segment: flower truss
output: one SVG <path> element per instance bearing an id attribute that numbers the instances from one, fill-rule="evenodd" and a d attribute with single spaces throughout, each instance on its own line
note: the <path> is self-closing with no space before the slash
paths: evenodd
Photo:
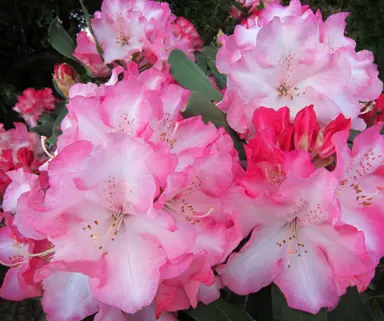
<path id="1" fill-rule="evenodd" d="M 104 0 L 101 11 L 94 14 L 89 28 L 77 34 L 77 46 L 73 54 L 98 81 L 85 83 L 72 67 L 66 64 L 56 65 L 53 76 L 56 87 L 66 99 L 66 114 L 60 121 L 60 135 L 55 143 L 47 143 L 46 137 L 28 132 L 25 125 L 16 122 L 14 130 L 0 129 L 0 194 L 2 201 L 0 236 L 0 263 L 10 268 L 0 289 L 0 297 L 15 301 L 41 296 L 48 321 L 78 321 L 95 314 L 94 321 L 177 321 L 179 311 L 218 300 L 223 286 L 240 295 L 256 292 L 273 282 L 280 288 L 290 307 L 315 314 L 322 308 L 333 309 L 349 286 L 356 286 L 360 293 L 367 288 L 384 253 L 384 136 L 379 135 L 382 125 L 382 86 L 370 51 L 355 52 L 355 42 L 344 35 L 346 13 L 331 15 L 324 23 L 321 15 L 294 0 L 286 7 L 269 1 L 267 7 L 236 26 L 234 34 L 221 36 L 217 60 L 218 70 L 228 77 L 223 99 L 214 103 L 226 113 L 228 126 L 220 127 L 213 115 L 222 115 L 221 111 L 207 99 L 206 109 L 196 104 L 196 89 L 181 85 L 175 69 L 188 65 L 188 76 L 193 77 L 193 52 L 201 50 L 203 44 L 192 24 L 186 18 L 173 16 L 167 4 L 148 0 Z M 53 110 L 56 99 L 27 88 L 15 107 L 31 127 L 35 126 L 43 110 Z M 176 65 L 167 59 L 174 49 L 185 51 L 186 62 Z M 214 78 L 205 78 L 203 87 L 219 94 Z M 350 142 L 349 136 L 351 128 L 363 130 Z M 258 1 L 242 1 L 243 7 L 258 5 Z M 245 152 L 245 158 L 239 159 L 238 141 Z M 195 107 L 199 112 L 188 118 Z"/>

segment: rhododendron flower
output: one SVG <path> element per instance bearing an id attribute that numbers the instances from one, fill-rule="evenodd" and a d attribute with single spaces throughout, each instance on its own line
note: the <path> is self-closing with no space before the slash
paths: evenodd
<path id="1" fill-rule="evenodd" d="M 3 195 L 6 188 L 11 181 L 11 179 L 6 172 L 21 168 L 25 171 L 30 172 L 38 169 L 38 168 L 46 159 L 43 155 L 43 151 L 40 145 L 37 134 L 28 132 L 25 125 L 21 123 L 15 123 L 15 128 L 5 131 L 0 131 L 0 199 Z"/>
<path id="2" fill-rule="evenodd" d="M 39 269 L 35 278 L 44 282 L 53 272 L 80 273 L 89 278 L 93 299 L 115 307 L 116 311 L 129 320 L 127 314 L 135 314 L 156 300 L 156 316 L 174 310 L 179 298 L 170 300 L 160 293 L 185 293 L 181 303 L 187 307 L 196 305 L 202 287 L 210 288 L 215 282 L 212 266 L 221 263 L 240 241 L 241 235 L 230 214 L 223 211 L 223 196 L 232 183 L 234 175 L 240 168 L 231 138 L 221 129 L 217 129 L 211 124 L 205 124 L 200 117 L 183 119 L 180 113 L 185 107 L 189 94 L 185 89 L 173 83 L 168 73 L 152 68 L 139 74 L 137 64 L 129 64 L 121 82 L 117 76 L 123 70 L 115 69 L 109 83 L 99 86 L 73 86 L 75 92 L 68 104 L 68 114 L 63 122 L 57 155 L 44 167 L 49 173 L 49 188 L 34 199 L 30 212 L 18 207 L 26 203 L 26 197 L 36 192 L 32 189 L 19 197 L 16 210 L 17 226 L 29 234 L 28 226 L 36 233 L 35 237 L 48 236 L 54 247 L 54 252 L 48 264 Z M 220 165 L 221 172 L 211 171 Z M 129 287 L 122 288 L 123 283 Z"/>
<path id="3" fill-rule="evenodd" d="M 44 111 L 49 111 L 54 109 L 56 100 L 50 88 L 45 88 L 40 90 L 36 90 L 33 88 L 29 88 L 24 90 L 22 94 L 18 97 L 18 101 L 13 109 L 19 113 L 20 113 L 30 127 L 33 127 L 37 125 L 38 118 L 41 116 Z"/>
<path id="4" fill-rule="evenodd" d="M 348 280 L 354 279 L 358 276 L 371 273 L 378 261 L 376 257 L 365 244 L 364 233 L 352 226 L 337 223 L 342 212 L 336 198 L 336 190 L 338 186 L 338 180 L 334 173 L 328 172 L 325 168 L 315 169 L 311 163 L 308 153 L 304 151 L 279 152 L 280 157 L 276 159 L 273 153 L 262 162 L 253 160 L 252 143 L 248 149 L 248 169 L 240 186 L 234 187 L 228 198 L 228 207 L 238 215 L 244 237 L 252 232 L 251 238 L 240 251 L 231 255 L 227 263 L 217 269 L 224 284 L 237 293 L 243 295 L 256 291 L 273 282 L 282 290 L 290 307 L 317 314 L 321 307 L 335 308 L 340 296 L 350 284 Z M 265 145 L 275 145 L 272 141 L 263 136 Z M 259 175 L 255 175 L 255 167 L 259 169 Z M 369 280 L 362 287 L 367 287 Z"/>
<path id="5" fill-rule="evenodd" d="M 35 271 L 46 263 L 46 260 L 52 252 L 50 248 L 50 243 L 46 240 L 38 241 L 25 238 L 13 225 L 13 217 L 9 214 L 5 215 L 7 225 L 0 228 L 0 264 L 10 267 L 4 279 L 0 292 L 0 297 L 10 300 L 20 301 L 26 298 L 40 296 L 42 292 L 41 284 L 35 283 L 34 278 Z"/>
<path id="6" fill-rule="evenodd" d="M 363 103 L 361 112 L 360 116 L 365 122 L 368 126 L 375 125 L 380 122 L 384 122 L 384 94 L 381 94 L 377 100 L 366 103 Z"/>
<path id="7" fill-rule="evenodd" d="M 362 129 L 364 125 L 357 118 L 360 112 L 360 101 L 374 100 L 383 89 L 376 67 L 373 63 L 373 55 L 367 51 L 355 52 L 355 43 L 344 35 L 346 13 L 341 13 L 331 16 L 323 23 L 320 13 L 315 14 L 307 7 L 302 7 L 299 1 L 293 0 L 287 8 L 277 4 L 266 7 L 253 23 L 236 26 L 234 34 L 220 40 L 224 43 L 217 54 L 217 65 L 220 72 L 228 75 L 227 90 L 220 107 L 228 113 L 228 124 L 241 134 L 247 133 L 251 127 L 253 111 L 261 106 L 277 109 L 286 106 L 291 110 L 291 117 L 295 117 L 302 107 L 313 104 L 320 122 L 326 124 L 341 113 L 348 118 L 352 118 L 354 127 Z"/>
<path id="8" fill-rule="evenodd" d="M 347 119 L 341 114 L 333 120 L 326 126 L 320 126 L 313 105 L 302 109 L 296 116 L 294 122 L 290 122 L 290 110 L 286 107 L 276 110 L 269 108 L 261 107 L 255 110 L 253 117 L 254 130 L 252 132 L 256 131 L 255 139 L 249 140 L 249 145 L 253 150 L 252 160 L 259 160 L 267 155 L 271 145 L 265 142 L 264 138 L 272 140 L 273 144 L 277 144 L 278 148 L 272 145 L 272 149 L 280 153 L 279 149 L 285 151 L 294 150 L 292 149 L 309 151 L 312 160 L 316 158 L 329 158 L 335 154 L 335 148 L 332 141 L 333 136 L 337 133 L 350 129 L 351 121 Z M 259 132 L 262 132 L 262 137 Z"/>
<path id="9" fill-rule="evenodd" d="M 102 60 L 97 50 L 96 43 L 89 31 L 81 31 L 77 36 L 77 45 L 75 50 L 73 56 L 77 59 L 89 69 L 94 77 L 101 77 L 101 78 L 109 76 L 111 72 L 110 68 L 107 67 Z"/>
<path id="10" fill-rule="evenodd" d="M 105 63 L 111 63 L 114 61 L 120 61 L 127 62 L 138 58 L 137 55 L 144 51 L 144 56 L 151 65 L 156 64 L 162 68 L 162 62 L 166 61 L 171 51 L 176 48 L 189 52 L 194 46 L 189 38 L 176 36 L 174 34 L 174 27 L 173 23 L 175 19 L 170 10 L 168 4 L 147 0 L 143 1 L 129 0 L 125 1 L 105 0 L 102 5 L 101 12 L 98 12 L 92 20 L 92 25 L 98 41 L 103 50 Z"/>
<path id="11" fill-rule="evenodd" d="M 359 134 L 355 139 L 352 152 L 344 142 L 349 132 L 341 133 L 334 137 L 337 153 L 337 166 L 335 171 L 339 180 L 339 184 L 337 190 L 337 197 L 341 207 L 341 215 L 340 220 L 345 223 L 355 226 L 359 230 L 364 232 L 367 248 L 374 252 L 379 260 L 384 254 L 384 237 L 383 233 L 384 225 L 384 208 L 382 200 L 384 193 L 384 136 L 379 134 L 382 126 L 376 125 Z"/>
<path id="12" fill-rule="evenodd" d="M 187 19 L 183 17 L 179 17 L 174 21 L 173 25 L 174 31 L 173 30 L 174 35 L 178 38 L 185 38 L 190 44 L 189 46 L 192 51 L 201 50 L 204 44 L 199 35 L 197 31 L 191 22 Z"/>

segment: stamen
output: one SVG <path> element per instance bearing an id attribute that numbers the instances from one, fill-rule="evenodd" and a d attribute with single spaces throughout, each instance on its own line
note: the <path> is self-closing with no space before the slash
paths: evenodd
<path id="1" fill-rule="evenodd" d="M 45 251 L 37 253 L 28 253 L 24 256 L 31 257 L 42 257 L 55 252 L 55 248 L 53 247 Z"/>
<path id="2" fill-rule="evenodd" d="M 47 137 L 43 136 L 41 136 L 41 145 L 43 150 L 50 159 L 56 158 L 55 157 L 55 156 L 50 153 L 47 149 L 45 143 L 47 139 Z"/>
<path id="3" fill-rule="evenodd" d="M 2 261 L 0 261 L 0 265 L 1 265 L 11 268 L 19 266 L 24 263 L 25 263 L 27 262 L 23 262 L 23 261 L 11 264 L 6 263 Z"/>

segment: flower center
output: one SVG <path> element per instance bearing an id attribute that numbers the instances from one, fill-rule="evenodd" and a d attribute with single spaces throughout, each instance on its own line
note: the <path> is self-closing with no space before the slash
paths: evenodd
<path id="1" fill-rule="evenodd" d="M 286 234 L 283 240 L 277 242 L 276 245 L 280 248 L 281 248 L 285 247 L 288 255 L 287 267 L 290 268 L 292 267 L 290 259 L 293 256 L 301 257 L 309 252 L 306 248 L 304 244 L 299 241 L 298 233 L 297 228 L 297 219 L 293 219 L 286 227 Z"/>
<path id="2" fill-rule="evenodd" d="M 87 222 L 90 223 L 81 229 L 89 233 L 90 238 L 95 241 L 95 246 L 100 250 L 104 250 L 107 245 L 111 242 L 114 242 L 123 224 L 126 214 L 121 212 L 116 213 L 112 213 L 111 218 L 106 221 L 102 227 L 98 220 L 91 222 Z M 105 250 L 103 254 L 108 254 Z"/>
<path id="3" fill-rule="evenodd" d="M 299 92 L 299 88 L 295 86 L 293 89 L 288 88 L 288 87 L 285 82 L 284 83 L 280 85 L 277 89 L 280 98 L 281 97 L 286 97 L 293 101 L 294 97 L 298 97 L 301 95 L 305 95 L 305 92 L 301 93 Z"/>
<path id="4" fill-rule="evenodd" d="M 116 37 L 116 43 L 121 45 L 124 46 L 128 45 L 129 44 L 129 40 L 130 38 L 122 32 L 120 32 Z"/>
<path id="5" fill-rule="evenodd" d="M 167 118 L 164 121 L 162 128 L 163 128 L 159 138 L 161 142 L 162 141 L 166 143 L 170 146 L 170 149 L 173 149 L 177 141 L 174 137 L 179 126 L 179 122 L 175 123 Z"/>
<path id="6" fill-rule="evenodd" d="M 165 202 L 164 207 L 168 212 L 176 215 L 180 215 L 184 217 L 188 221 L 193 221 L 193 223 L 198 223 L 200 218 L 204 218 L 212 214 L 214 210 L 214 206 L 209 206 L 208 209 L 203 209 L 205 210 L 198 209 L 192 204 L 188 200 L 189 196 L 200 190 L 202 186 L 202 181 L 200 177 L 196 176 L 194 180 L 171 199 Z"/>

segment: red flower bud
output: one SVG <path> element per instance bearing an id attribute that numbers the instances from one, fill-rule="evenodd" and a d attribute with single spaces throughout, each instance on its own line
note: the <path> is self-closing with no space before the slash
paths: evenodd
<path id="1" fill-rule="evenodd" d="M 65 63 L 61 63 L 63 64 L 56 64 L 54 67 L 54 81 L 57 86 L 66 98 L 67 96 L 68 98 L 68 93 L 71 86 L 77 83 L 79 79 L 79 77 L 77 73 L 73 70 L 71 66 Z"/>
<path id="2" fill-rule="evenodd" d="M 294 122 L 294 135 L 293 133 L 294 147 L 296 149 L 300 149 L 305 150 L 311 152 L 314 148 L 316 144 L 316 140 L 319 132 L 320 131 L 320 127 L 318 123 L 316 114 L 314 110 L 314 106 L 310 105 L 301 110 L 297 115 Z"/>

